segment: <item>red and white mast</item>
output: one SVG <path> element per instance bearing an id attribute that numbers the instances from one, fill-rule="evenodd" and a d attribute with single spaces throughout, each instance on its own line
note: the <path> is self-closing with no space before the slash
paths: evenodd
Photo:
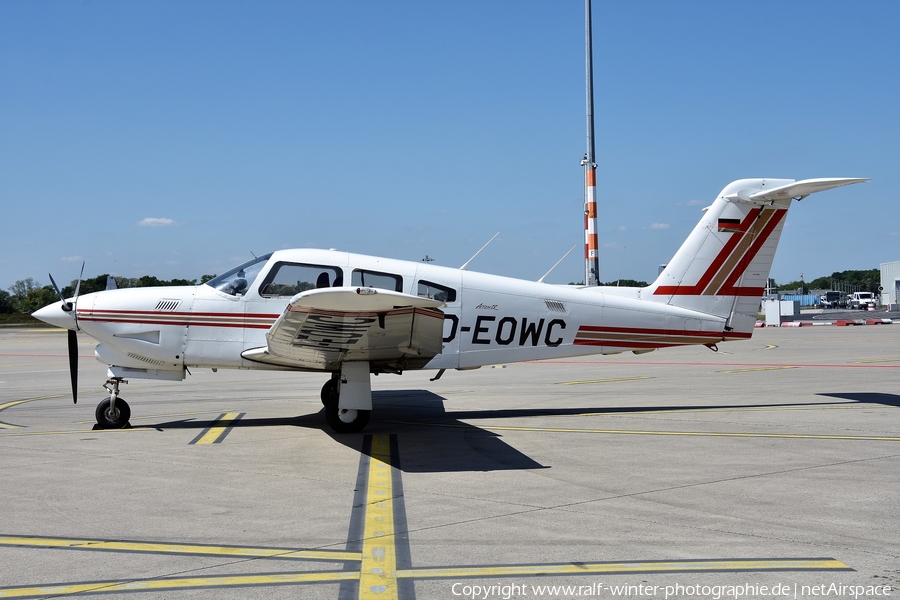
<path id="1" fill-rule="evenodd" d="M 591 286 L 599 286 L 599 262 L 597 222 L 596 185 L 596 172 L 594 134 L 593 103 L 592 46 L 591 13 L 591 0 L 585 0 L 586 40 L 586 75 L 587 135 L 587 150 L 581 163 L 585 170 L 584 212 L 585 216 L 585 284 Z"/>

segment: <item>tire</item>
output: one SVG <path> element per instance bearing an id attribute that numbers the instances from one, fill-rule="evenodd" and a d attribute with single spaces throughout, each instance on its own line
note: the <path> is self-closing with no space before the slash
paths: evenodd
<path id="1" fill-rule="evenodd" d="M 119 429 L 124 428 L 128 424 L 130 417 L 130 406 L 120 397 L 116 399 L 115 408 L 115 414 L 110 413 L 111 398 L 107 398 L 100 402 L 96 408 L 95 415 L 98 425 L 104 429 Z"/>
<path id="2" fill-rule="evenodd" d="M 338 399 L 338 379 L 333 377 L 324 384 L 321 391 L 321 398 L 323 405 L 325 405 L 332 400 L 336 402 Z"/>
<path id="3" fill-rule="evenodd" d="M 352 421 L 346 421 L 341 418 L 341 412 L 338 407 L 338 401 L 335 399 L 325 403 L 325 411 L 326 421 L 331 429 L 337 433 L 357 433 L 363 430 L 369 421 L 371 411 L 367 410 L 350 410 L 344 411 L 344 418 L 350 417 L 352 413 L 356 413 Z"/>

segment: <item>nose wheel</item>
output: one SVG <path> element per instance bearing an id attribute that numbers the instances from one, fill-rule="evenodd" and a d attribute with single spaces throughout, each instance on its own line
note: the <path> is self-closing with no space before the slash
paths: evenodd
<path id="1" fill-rule="evenodd" d="M 95 428 L 104 429 L 119 429 L 129 427 L 130 411 L 130 406 L 119 395 L 119 384 L 127 381 L 120 378 L 111 378 L 103 386 L 110 392 L 110 396 L 99 403 L 96 409 L 95 414 L 97 425 Z"/>
<path id="2" fill-rule="evenodd" d="M 96 408 L 95 415 L 98 426 L 103 429 L 118 429 L 125 428 L 128 424 L 130 417 L 130 406 L 120 397 L 115 400 L 115 404 L 113 406 L 111 398 L 107 398 L 100 402 Z"/>

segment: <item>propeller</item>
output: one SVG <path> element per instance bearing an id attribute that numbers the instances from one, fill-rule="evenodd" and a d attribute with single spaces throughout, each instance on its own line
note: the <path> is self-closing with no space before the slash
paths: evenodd
<path id="1" fill-rule="evenodd" d="M 66 312 L 71 312 L 75 320 L 75 329 L 67 329 L 68 354 L 70 373 L 72 388 L 73 402 L 77 404 L 78 355 L 77 342 L 77 332 L 78 328 L 77 311 L 77 303 L 84 267 L 84 262 L 77 282 L 73 299 L 71 303 L 66 300 L 52 276 L 48 274 L 51 282 L 62 302 L 62 310 Z"/>

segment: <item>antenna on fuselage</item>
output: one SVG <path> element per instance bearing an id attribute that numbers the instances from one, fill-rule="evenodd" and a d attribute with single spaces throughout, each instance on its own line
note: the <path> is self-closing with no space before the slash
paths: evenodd
<path id="1" fill-rule="evenodd" d="M 536 282 L 543 283 L 545 278 L 570 254 L 572 250 L 574 250 L 577 244 L 571 247 L 543 276 Z"/>
<path id="2" fill-rule="evenodd" d="M 581 163 L 585 170 L 584 210 L 585 218 L 585 284 L 589 286 L 599 286 L 599 263 L 597 222 L 596 185 L 596 172 L 594 134 L 594 120 L 592 52 L 591 0 L 585 0 L 586 42 L 586 103 L 587 149 Z"/>
<path id="3" fill-rule="evenodd" d="M 465 264 L 460 267 L 460 270 L 465 270 L 469 263 L 483 250 L 498 236 L 500 232 L 497 232 L 494 236 L 477 251 Z"/>

